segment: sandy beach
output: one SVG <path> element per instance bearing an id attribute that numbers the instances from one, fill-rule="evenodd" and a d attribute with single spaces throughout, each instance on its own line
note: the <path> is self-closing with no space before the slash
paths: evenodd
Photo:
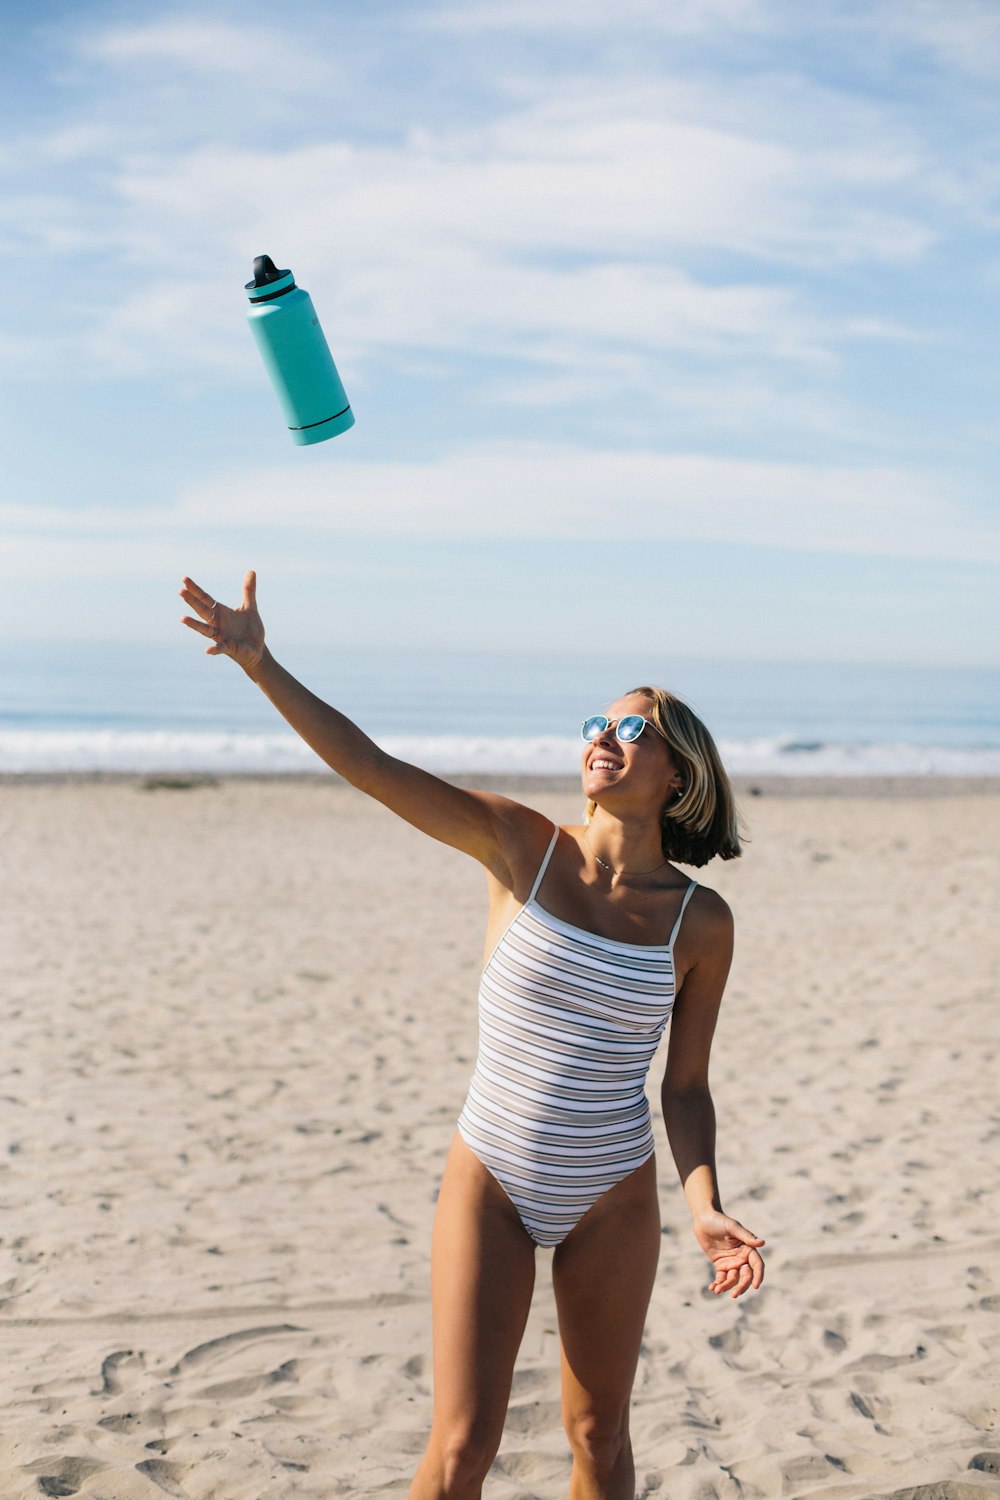
<path id="1" fill-rule="evenodd" d="M 430 841 L 333 779 L 176 785 L 125 781 L 0 785 L 3 1050 L 0 1267 L 0 1500 L 77 1494 L 109 1500 L 245 1500 L 405 1494 L 431 1418 L 429 1240 L 438 1178 L 473 1064 L 486 888 L 475 863 Z M 859 786 L 744 797 L 751 840 L 743 860 L 698 872 L 734 906 L 738 947 L 712 1059 L 723 1206 L 767 1241 L 764 1288 L 734 1301 L 707 1293 L 711 1269 L 695 1243 L 660 1119 L 656 1120 L 664 1243 L 633 1400 L 638 1495 L 684 1500 L 759 1496 L 968 1500 L 999 1494 L 1000 1257 L 997 1014 L 1000 793 L 970 784 L 918 794 Z M 570 1460 L 559 1420 L 558 1349 L 547 1252 L 540 1251 L 535 1299 L 516 1374 L 504 1442 L 485 1492 L 493 1500 L 555 1500 L 566 1493 Z M 579 793 L 522 783 L 516 794 L 562 822 L 580 821 Z M 654 1114 L 666 1044 L 649 1075 Z"/>

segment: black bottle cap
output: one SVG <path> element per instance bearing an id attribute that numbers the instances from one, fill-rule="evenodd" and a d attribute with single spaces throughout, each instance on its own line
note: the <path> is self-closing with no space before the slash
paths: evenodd
<path id="1" fill-rule="evenodd" d="M 291 274 L 289 269 L 277 269 L 269 255 L 260 255 L 255 258 L 253 266 L 254 280 L 252 284 L 256 287 L 262 287 Z"/>

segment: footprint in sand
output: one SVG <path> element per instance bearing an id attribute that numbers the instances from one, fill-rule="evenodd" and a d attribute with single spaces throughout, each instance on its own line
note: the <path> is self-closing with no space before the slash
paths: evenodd
<path id="1" fill-rule="evenodd" d="M 195 1347 L 183 1355 L 168 1372 L 170 1377 L 174 1378 L 227 1355 L 235 1349 L 259 1340 L 284 1334 L 306 1332 L 301 1327 L 286 1323 L 252 1328 L 222 1336 Z"/>
<path id="2" fill-rule="evenodd" d="M 80 1456 L 69 1456 L 61 1458 L 45 1458 L 26 1465 L 20 1472 L 37 1475 L 37 1485 L 40 1493 L 49 1496 L 68 1496 L 77 1494 L 84 1483 L 95 1474 L 106 1471 L 108 1466 L 103 1462 Z"/>
<path id="3" fill-rule="evenodd" d="M 127 1378 L 142 1372 L 146 1366 L 143 1353 L 127 1349 L 116 1351 L 106 1357 L 102 1362 L 100 1373 L 103 1388 L 99 1393 L 107 1396 L 120 1394 L 125 1388 L 126 1383 L 134 1383 Z"/>
<path id="4" fill-rule="evenodd" d="M 149 1426 L 150 1414 L 144 1411 L 129 1411 L 120 1413 L 108 1415 L 99 1419 L 96 1426 L 107 1431 L 123 1434 L 135 1432 Z"/>
<path id="5" fill-rule="evenodd" d="M 893 1491 L 883 1500 L 991 1500 L 996 1487 L 986 1487 L 980 1482 L 950 1478 Z"/>
<path id="6" fill-rule="evenodd" d="M 191 1500 L 188 1493 L 182 1486 L 181 1481 L 187 1471 L 186 1467 L 170 1463 L 161 1459 L 151 1459 L 135 1464 L 136 1471 L 149 1479 L 165 1493 L 177 1500 Z"/>
<path id="7" fill-rule="evenodd" d="M 790 1456 L 777 1454 L 739 1461 L 727 1467 L 730 1474 L 742 1486 L 754 1486 L 758 1493 L 770 1495 L 800 1495 L 811 1489 L 818 1488 L 846 1469 L 843 1461 L 832 1455 L 808 1452 Z"/>
<path id="8" fill-rule="evenodd" d="M 707 1341 L 710 1347 L 720 1350 L 724 1355 L 733 1356 L 741 1352 L 744 1345 L 744 1338 L 743 1331 L 735 1326 L 722 1333 L 710 1335 Z"/>
<path id="9" fill-rule="evenodd" d="M 218 1399 L 241 1399 L 280 1383 L 297 1381 L 299 1362 L 293 1359 L 285 1362 L 273 1370 L 257 1375 L 236 1378 L 207 1386 L 201 1389 L 197 1394 Z"/>

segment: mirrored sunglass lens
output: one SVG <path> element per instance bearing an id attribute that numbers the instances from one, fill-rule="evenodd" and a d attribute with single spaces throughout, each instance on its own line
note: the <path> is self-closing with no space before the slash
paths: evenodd
<path id="1" fill-rule="evenodd" d="M 636 740 L 642 732 L 645 723 L 641 715 L 629 715 L 622 718 L 617 725 L 616 733 L 619 740 L 623 742 L 630 742 Z"/>
<path id="2" fill-rule="evenodd" d="M 582 736 L 587 741 L 591 741 L 607 729 L 609 720 L 604 716 L 592 716 L 585 721 L 582 727 Z"/>

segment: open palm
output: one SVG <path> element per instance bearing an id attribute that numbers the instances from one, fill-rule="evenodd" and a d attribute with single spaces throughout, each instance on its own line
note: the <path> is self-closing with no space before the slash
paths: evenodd
<path id="1" fill-rule="evenodd" d="M 206 648 L 207 654 L 227 655 L 248 671 L 259 665 L 264 653 L 264 627 L 256 605 L 256 572 L 248 571 L 244 578 L 242 603 L 235 609 L 217 601 L 190 578 L 184 577 L 180 596 L 200 617 L 182 616 L 182 623 L 198 633 L 211 639 L 213 644 Z"/>
<path id="2" fill-rule="evenodd" d="M 735 1298 L 752 1287 L 758 1289 L 763 1280 L 764 1264 L 757 1247 L 764 1244 L 765 1240 L 755 1235 L 736 1220 L 719 1211 L 711 1210 L 700 1215 L 693 1225 L 695 1237 L 714 1267 L 716 1274 L 708 1289 L 717 1294 L 729 1290 Z"/>

